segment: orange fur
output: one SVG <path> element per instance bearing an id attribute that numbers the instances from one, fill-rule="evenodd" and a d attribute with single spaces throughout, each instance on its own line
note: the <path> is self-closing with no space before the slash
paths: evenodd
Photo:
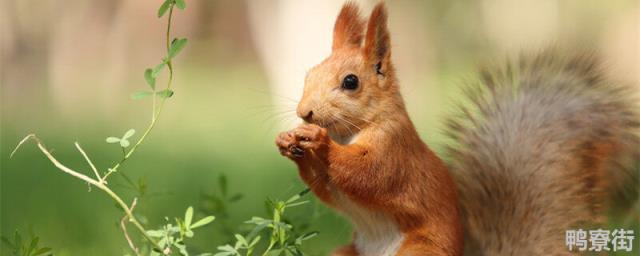
<path id="1" fill-rule="evenodd" d="M 387 16 L 384 4 L 380 3 L 374 9 L 369 19 L 364 47 L 360 46 L 363 27 L 355 4 L 346 3 L 336 21 L 332 54 L 309 72 L 306 78 L 303 96 L 298 106 L 298 115 L 310 121 L 289 132 L 281 133 L 276 140 L 282 154 L 292 159 L 298 165 L 301 178 L 321 200 L 351 218 L 355 227 L 354 243 L 337 251 L 335 255 L 402 255 L 461 255 L 463 242 L 455 186 L 444 164 L 419 137 L 405 109 L 390 58 L 390 40 L 386 22 Z M 359 87 L 354 90 L 346 90 L 340 87 L 341 82 L 349 73 L 359 77 Z M 386 233 L 397 231 L 396 237 Z M 397 248 L 391 244 L 398 243 Z"/>
<path id="2" fill-rule="evenodd" d="M 360 18 L 358 7 L 355 3 L 347 2 L 343 7 L 339 15 L 334 26 L 333 43 L 333 50 L 343 47 L 345 45 L 350 45 L 354 47 L 359 47 L 362 41 L 363 37 L 364 22 Z"/>

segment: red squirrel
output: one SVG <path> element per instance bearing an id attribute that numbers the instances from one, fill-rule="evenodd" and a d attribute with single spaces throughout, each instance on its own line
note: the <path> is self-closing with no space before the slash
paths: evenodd
<path id="1" fill-rule="evenodd" d="M 277 144 L 283 154 L 297 163 L 301 178 L 321 200 L 347 215 L 352 221 L 356 230 L 353 243 L 336 251 L 335 255 L 423 255 L 428 252 L 432 255 L 460 255 L 462 251 L 462 233 L 455 185 L 444 164 L 420 138 L 406 111 L 391 59 L 390 35 L 387 26 L 387 13 L 383 4 L 376 5 L 367 24 L 367 33 L 363 35 L 365 23 L 361 20 L 357 6 L 348 2 L 342 9 L 335 24 L 331 56 L 310 70 L 306 78 L 304 92 L 296 112 L 306 123 L 291 131 L 280 134 L 277 139 Z"/>
<path id="2" fill-rule="evenodd" d="M 484 255 L 543 255 L 550 252 L 559 254 L 570 253 L 566 248 L 559 248 L 564 242 L 564 230 L 583 223 L 590 223 L 602 215 L 603 191 L 607 189 L 608 166 L 615 162 L 613 156 L 632 151 L 638 139 L 629 131 L 639 123 L 631 103 L 615 89 L 606 89 L 598 72 L 589 58 L 557 60 L 543 56 L 531 58 L 504 70 L 483 72 L 482 85 L 471 91 L 471 100 L 479 111 L 463 108 L 464 116 L 449 120 L 449 134 L 457 143 L 449 150 L 452 160 L 448 167 L 421 139 L 407 113 L 391 58 L 391 46 L 384 3 L 377 4 L 366 22 L 360 18 L 358 7 L 351 1 L 344 5 L 335 22 L 331 55 L 308 72 L 296 114 L 305 122 L 296 128 L 278 135 L 276 143 L 281 153 L 297 164 L 301 178 L 320 200 L 347 216 L 354 225 L 353 242 L 334 251 L 333 255 L 355 256 L 422 255 L 460 255 L 464 253 Z M 568 205 L 572 199 L 580 202 Z M 592 93 L 602 91 L 601 97 Z M 529 245 L 523 238 L 531 238 Z"/>

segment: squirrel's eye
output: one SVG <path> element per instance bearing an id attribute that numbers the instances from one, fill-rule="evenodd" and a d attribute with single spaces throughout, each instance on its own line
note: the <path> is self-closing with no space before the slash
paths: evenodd
<path id="1" fill-rule="evenodd" d="M 359 81 L 357 76 L 353 74 L 348 74 L 343 80 L 341 86 L 343 89 L 350 90 L 354 90 L 358 88 Z"/>

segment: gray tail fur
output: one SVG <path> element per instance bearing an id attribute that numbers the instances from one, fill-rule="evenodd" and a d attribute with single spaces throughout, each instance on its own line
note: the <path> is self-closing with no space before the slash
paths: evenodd
<path id="1" fill-rule="evenodd" d="M 467 253 L 481 255 L 554 255 L 571 254 L 565 243 L 565 230 L 603 227 L 611 197 L 619 198 L 623 193 L 637 195 L 638 179 L 637 165 L 640 154 L 640 145 L 637 132 L 640 124 L 636 103 L 629 97 L 631 88 L 615 84 L 605 78 L 598 61 L 592 54 L 565 55 L 553 50 L 531 56 L 525 56 L 501 68 L 481 70 L 481 80 L 469 87 L 467 93 L 469 104 L 461 106 L 460 116 L 449 119 L 447 133 L 453 142 L 448 149 L 450 168 L 458 186 L 465 225 Z"/>

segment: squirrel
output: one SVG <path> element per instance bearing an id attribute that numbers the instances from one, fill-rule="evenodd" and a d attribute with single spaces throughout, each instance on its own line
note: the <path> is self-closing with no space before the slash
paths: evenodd
<path id="1" fill-rule="evenodd" d="M 304 123 L 292 130 L 280 133 L 275 140 L 280 153 L 296 163 L 301 178 L 320 200 L 348 217 L 354 226 L 353 243 L 335 250 L 332 255 L 356 256 L 421 255 L 522 255 L 571 254 L 564 243 L 565 230 L 604 220 L 605 198 L 634 174 L 628 164 L 639 156 L 637 131 L 640 123 L 636 110 L 623 88 L 614 86 L 605 80 L 595 58 L 587 54 L 563 57 L 553 52 L 523 58 L 503 69 L 483 69 L 479 83 L 468 90 L 471 106 L 462 106 L 462 116 L 448 119 L 447 134 L 453 141 L 448 150 L 449 160 L 446 164 L 421 139 L 407 113 L 391 58 L 390 36 L 387 26 L 387 13 L 384 3 L 376 4 L 367 21 L 361 19 L 357 4 L 348 1 L 341 9 L 334 26 L 331 55 L 307 73 L 302 97 L 295 111 Z"/>

